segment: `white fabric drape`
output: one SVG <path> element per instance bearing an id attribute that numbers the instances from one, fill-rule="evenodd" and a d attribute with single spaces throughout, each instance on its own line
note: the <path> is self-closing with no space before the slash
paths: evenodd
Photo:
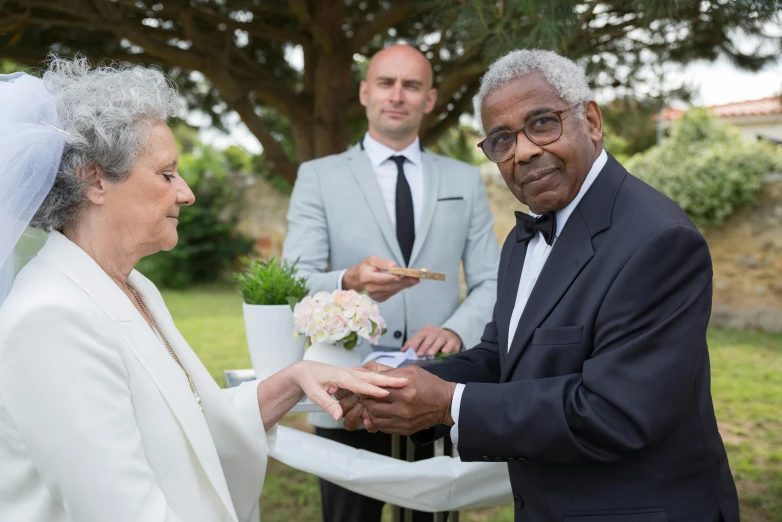
<path id="1" fill-rule="evenodd" d="M 270 456 L 289 466 L 313 474 L 357 493 L 403 507 L 422 511 L 435 512 L 478 508 L 512 503 L 512 496 L 507 466 L 503 463 L 461 462 L 458 458 L 436 457 L 416 462 L 408 462 L 354 448 L 288 427 L 279 426 L 276 447 Z"/>

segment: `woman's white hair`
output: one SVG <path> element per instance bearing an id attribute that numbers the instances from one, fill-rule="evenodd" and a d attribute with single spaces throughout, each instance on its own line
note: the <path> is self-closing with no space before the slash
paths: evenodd
<path id="1" fill-rule="evenodd" d="M 539 73 L 556 90 L 560 97 L 570 105 L 577 107 L 575 114 L 580 119 L 584 117 L 584 107 L 587 102 L 592 99 L 592 92 L 589 86 L 583 69 L 569 59 L 550 51 L 534 49 L 512 51 L 494 62 L 483 77 L 479 91 L 474 99 L 474 109 L 477 120 L 481 122 L 481 108 L 484 98 L 492 91 L 504 85 L 517 78 L 534 73 Z"/>
<path id="2" fill-rule="evenodd" d="M 123 181 L 128 175 L 136 161 L 138 154 L 146 145 L 149 131 L 156 122 L 164 122 L 177 114 L 179 106 L 176 85 L 160 71 L 126 63 L 92 66 L 86 58 L 64 59 L 53 57 L 50 61 L 42 79 L 46 88 L 55 96 L 59 120 L 67 138 L 60 166 L 53 187 L 31 221 L 30 226 L 46 230 L 61 230 L 73 221 L 87 202 L 83 192 L 87 183 L 80 179 L 77 173 L 89 165 L 99 166 L 103 178 L 113 182 Z"/>

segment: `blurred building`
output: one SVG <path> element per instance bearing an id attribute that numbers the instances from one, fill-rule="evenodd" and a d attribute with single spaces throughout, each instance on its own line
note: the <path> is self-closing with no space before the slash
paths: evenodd
<path id="1" fill-rule="evenodd" d="M 754 100 L 735 102 L 707 107 L 707 109 L 721 120 L 731 124 L 739 129 L 743 137 L 749 141 L 760 140 L 766 140 L 782 144 L 782 95 Z M 687 110 L 665 108 L 662 113 L 663 119 L 663 127 L 667 128 Z"/>

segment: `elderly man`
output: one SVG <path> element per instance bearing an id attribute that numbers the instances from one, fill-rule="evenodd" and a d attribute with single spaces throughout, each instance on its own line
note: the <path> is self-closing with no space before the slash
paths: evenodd
<path id="1" fill-rule="evenodd" d="M 396 45 L 378 52 L 371 60 L 359 93 L 368 119 L 368 131 L 359 143 L 344 153 L 304 163 L 299 170 L 288 213 L 289 231 L 283 249 L 283 258 L 299 261 L 299 272 L 307 276 L 311 292 L 330 291 L 340 288 L 367 292 L 378 304 L 389 330 L 381 338 L 379 350 L 416 350 L 418 354 L 452 353 L 476 344 L 490 317 L 495 294 L 499 248 L 486 193 L 476 167 L 432 153 L 421 147 L 418 134 L 423 115 L 432 111 L 436 100 L 431 64 L 418 50 L 406 45 Z M 380 522 L 383 503 L 353 493 L 331 483 L 320 480 L 325 522 Z M 391 454 L 391 438 L 362 432 L 347 432 L 327 414 L 310 414 L 318 435 L 369 451 Z M 425 281 L 388 274 L 387 269 L 397 266 L 423 268 L 447 274 L 445 282 Z M 459 282 L 460 261 L 463 265 L 468 297 L 460 301 Z M 416 459 L 431 456 L 431 447 L 416 451 Z M 415 521 L 432 520 L 431 514 L 415 513 Z M 372 351 L 369 345 L 356 348 L 365 355 Z"/>
<path id="2" fill-rule="evenodd" d="M 344 396 L 343 407 L 350 412 L 345 427 L 352 428 L 361 423 L 391 433 L 414 433 L 421 444 L 449 433 L 464 461 L 507 462 L 514 495 L 515 521 L 618 522 L 738 522 L 737 494 L 713 411 L 706 335 L 712 296 L 712 269 L 707 243 L 682 210 L 674 203 L 630 174 L 602 148 L 602 119 L 582 70 L 569 60 L 548 51 L 514 51 L 493 64 L 483 80 L 475 105 L 488 137 L 480 144 L 487 157 L 497 164 L 511 193 L 530 208 L 531 215 L 517 213 L 517 224 L 502 248 L 494 315 L 477 346 L 425 371 L 419 368 L 392 369 L 389 374 L 410 377 L 410 386 L 378 401 Z"/>

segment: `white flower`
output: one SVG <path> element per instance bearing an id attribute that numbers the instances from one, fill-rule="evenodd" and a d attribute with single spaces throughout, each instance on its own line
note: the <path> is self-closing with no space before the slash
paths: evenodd
<path id="1" fill-rule="evenodd" d="M 346 338 L 353 332 L 374 344 L 378 343 L 386 324 L 379 312 L 378 306 L 365 294 L 359 294 L 352 290 L 336 290 L 332 292 L 319 292 L 312 296 L 308 296 L 294 306 L 295 335 L 307 335 L 313 343 L 318 342 L 336 343 Z"/>

